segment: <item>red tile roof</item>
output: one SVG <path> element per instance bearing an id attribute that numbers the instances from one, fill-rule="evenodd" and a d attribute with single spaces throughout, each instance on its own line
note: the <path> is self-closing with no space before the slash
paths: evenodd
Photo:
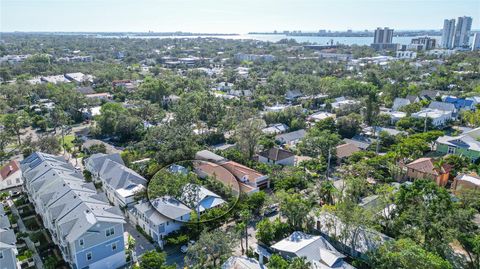
<path id="1" fill-rule="evenodd" d="M 0 170 L 0 179 L 3 180 L 4 180 L 14 173 L 18 171 L 20 169 L 19 162 L 15 160 L 14 161 L 10 161 L 7 165 L 3 166 Z"/>

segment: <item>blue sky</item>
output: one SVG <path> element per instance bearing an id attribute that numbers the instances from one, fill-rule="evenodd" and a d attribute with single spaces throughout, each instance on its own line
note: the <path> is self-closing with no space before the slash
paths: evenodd
<path id="1" fill-rule="evenodd" d="M 301 0 L 0 0 L 0 32 L 21 31 L 134 31 L 139 32 L 154 31 L 158 32 L 177 31 L 231 33 L 245 33 L 251 31 L 295 30 L 316 31 L 320 29 L 341 30 L 351 29 L 356 30 L 373 29 L 379 26 L 386 26 L 396 29 L 440 29 L 443 25 L 443 19 L 466 15 L 473 17 L 473 29 L 480 29 L 480 0 Z"/>

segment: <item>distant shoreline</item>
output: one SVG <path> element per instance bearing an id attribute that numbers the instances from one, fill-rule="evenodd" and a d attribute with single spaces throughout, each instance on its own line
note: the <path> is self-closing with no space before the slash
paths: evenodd
<path id="1" fill-rule="evenodd" d="M 14 31 L 12 32 L 0 32 L 0 34 L 36 34 L 59 35 L 85 35 L 108 36 L 126 36 L 124 37 L 131 36 L 233 36 L 240 35 L 237 33 L 201 33 L 179 32 L 62 32 L 40 31 Z"/>
<path id="2" fill-rule="evenodd" d="M 303 36 L 307 37 L 311 36 L 322 37 L 373 37 L 375 32 L 371 31 L 361 31 L 349 32 L 345 31 L 339 32 L 310 32 L 294 31 L 292 32 L 286 31 L 284 32 L 249 32 L 248 35 L 274 35 L 297 36 Z M 440 30 L 417 30 L 413 31 L 395 31 L 394 36 L 414 37 L 421 36 L 438 36 L 442 34 Z"/>

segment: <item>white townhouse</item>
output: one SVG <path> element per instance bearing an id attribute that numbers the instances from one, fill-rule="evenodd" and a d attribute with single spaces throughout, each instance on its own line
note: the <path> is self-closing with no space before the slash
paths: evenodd
<path id="1" fill-rule="evenodd" d="M 137 173 L 124 165 L 123 161 L 118 153 L 109 155 L 99 153 L 101 154 L 95 154 L 86 160 L 86 170 L 90 171 L 95 181 L 102 183 L 102 187 L 106 194 L 110 202 L 121 207 L 127 207 L 132 206 L 135 202 L 135 194 L 145 189 L 147 184 L 147 180 Z"/>
<path id="2" fill-rule="evenodd" d="M 64 260 L 69 263 L 72 268 L 107 269 L 119 268 L 125 265 L 124 226 L 125 221 L 120 209 L 116 206 L 111 206 L 103 193 L 97 193 L 94 184 L 85 182 L 81 172 L 77 171 L 73 166 L 62 157 L 52 155 L 39 152 L 35 152 L 20 163 L 23 174 L 24 188 L 37 213 L 41 215 L 45 226 L 51 233 L 53 241 L 59 246 Z"/>

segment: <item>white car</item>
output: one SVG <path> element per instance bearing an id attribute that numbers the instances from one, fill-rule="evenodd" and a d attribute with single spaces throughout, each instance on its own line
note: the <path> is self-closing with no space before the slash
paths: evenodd
<path id="1" fill-rule="evenodd" d="M 190 240 L 188 243 L 188 244 L 181 246 L 180 250 L 182 253 L 186 253 L 188 251 L 188 247 L 193 245 L 194 243 L 195 245 L 195 241 L 194 240 Z"/>

